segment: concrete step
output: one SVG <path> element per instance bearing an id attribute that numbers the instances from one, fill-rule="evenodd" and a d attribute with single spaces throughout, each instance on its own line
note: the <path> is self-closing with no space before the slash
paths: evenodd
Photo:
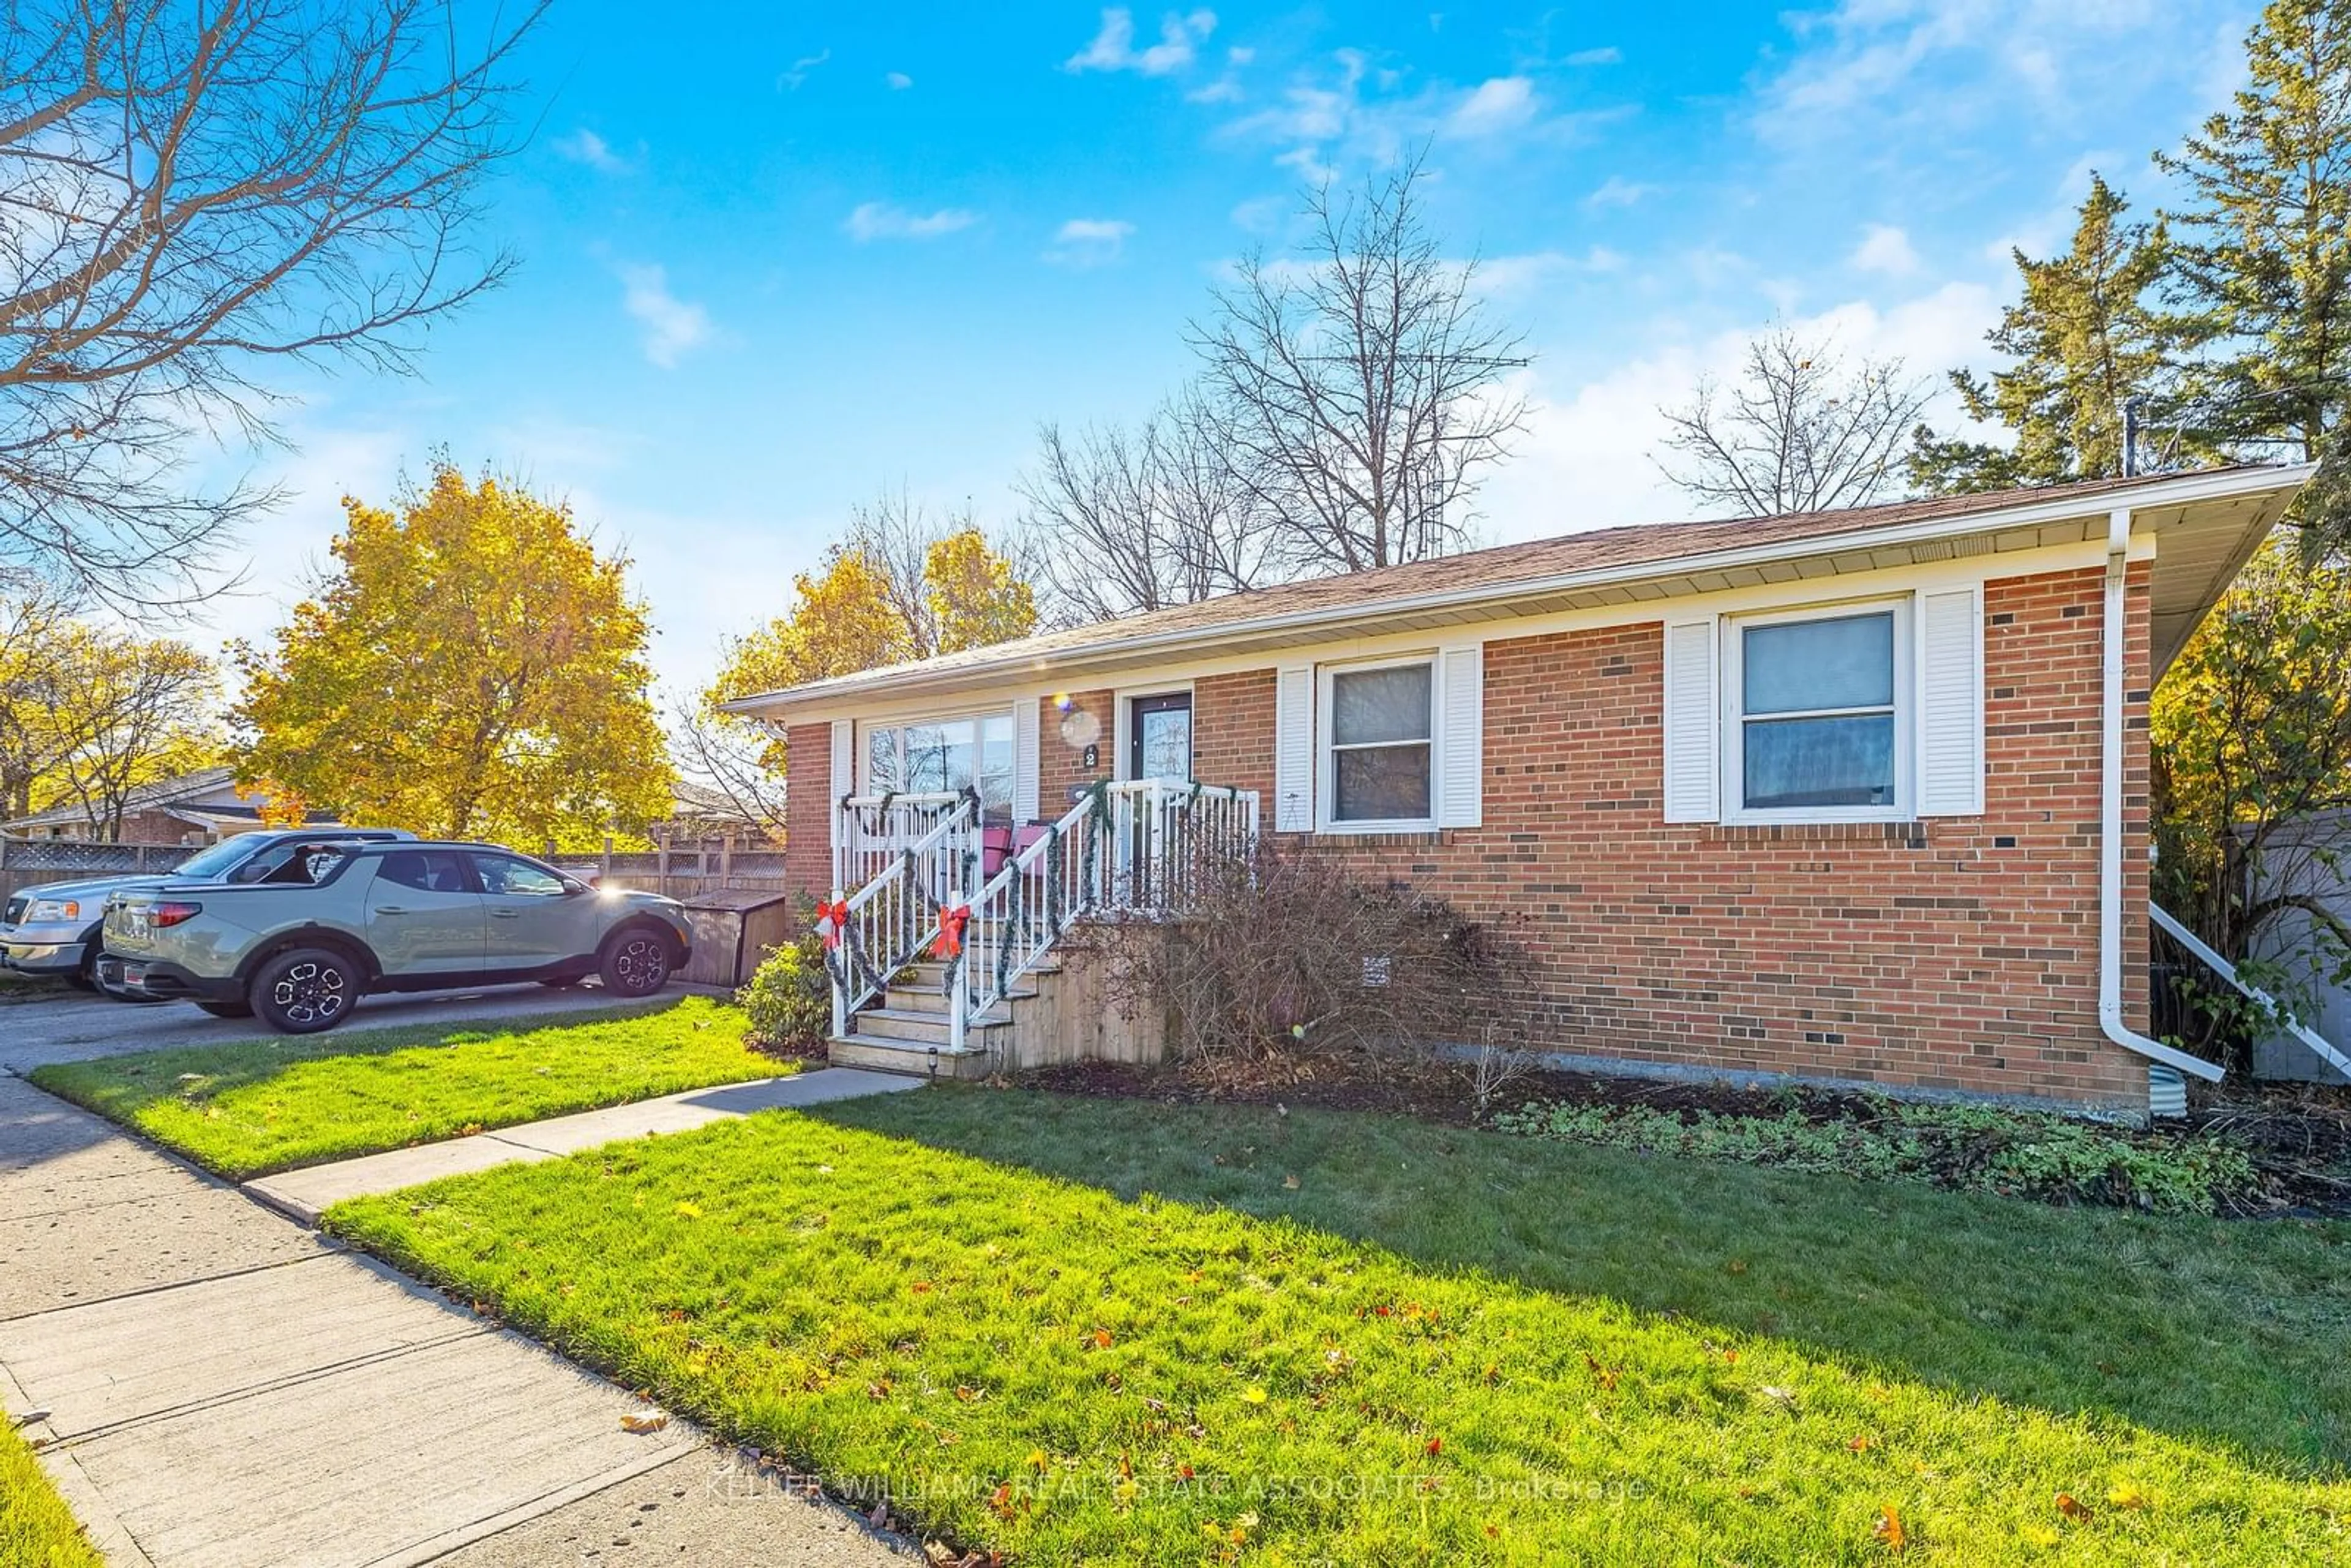
<path id="1" fill-rule="evenodd" d="M 974 1045 L 958 1053 L 946 1047 L 909 1040 L 870 1036 L 861 1031 L 829 1040 L 829 1060 L 831 1066 L 856 1068 L 922 1078 L 979 1079 L 987 1076 L 988 1053 Z"/>

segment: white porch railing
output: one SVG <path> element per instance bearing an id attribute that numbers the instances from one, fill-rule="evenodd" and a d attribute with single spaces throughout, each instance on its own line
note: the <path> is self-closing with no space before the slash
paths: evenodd
<path id="1" fill-rule="evenodd" d="M 1247 859 L 1257 842 L 1258 800 L 1256 792 L 1163 778 L 1096 786 L 1031 842 L 1019 849 L 972 899 L 963 934 L 963 956 L 950 980 L 951 1044 L 963 1049 L 969 1026 L 985 1018 L 1081 917 L 1107 913 L 1165 914 L 1186 904 L 1207 864 Z"/>
<path id="2" fill-rule="evenodd" d="M 874 875 L 826 912 L 836 930 L 828 944 L 832 987 L 834 1036 L 845 1034 L 851 1016 L 882 993 L 896 972 L 928 948 L 937 932 L 937 909 L 956 904 L 974 877 L 978 862 L 977 801 L 966 794 L 919 837 L 896 848 Z"/>
<path id="3" fill-rule="evenodd" d="M 1214 866 L 1247 862 L 1259 841 L 1259 800 L 1255 791 L 1158 778 L 1092 786 L 1055 823 L 1015 835 L 1005 862 L 981 883 L 977 808 L 971 797 L 895 797 L 890 808 L 936 811 L 932 824 L 913 840 L 885 848 L 880 840 L 914 826 L 914 821 L 852 820 L 852 810 L 882 811 L 883 797 L 843 801 L 838 827 L 867 835 L 862 843 L 837 839 L 837 864 L 873 869 L 846 899 L 832 970 L 836 1038 L 904 965 L 937 949 L 944 926 L 957 927 L 960 951 L 946 977 L 951 1049 L 966 1050 L 970 1028 L 1000 1004 L 1079 918 L 1110 913 L 1164 915 L 1187 906 Z"/>
<path id="4" fill-rule="evenodd" d="M 967 811 L 974 800 L 970 790 L 886 792 L 842 798 L 835 802 L 832 820 L 833 885 L 836 890 L 858 890 L 882 873 L 907 848 L 923 840 L 945 821 Z"/>

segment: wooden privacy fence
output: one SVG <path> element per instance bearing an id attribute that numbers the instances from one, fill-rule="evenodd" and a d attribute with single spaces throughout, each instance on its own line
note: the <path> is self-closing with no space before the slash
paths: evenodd
<path id="1" fill-rule="evenodd" d="M 596 879 L 603 884 L 658 893 L 683 899 L 725 891 L 780 894 L 786 890 L 785 853 L 780 848 L 748 847 L 728 838 L 678 845 L 664 845 L 650 852 L 617 852 L 608 849 L 600 853 L 549 852 L 545 858 L 575 876 Z"/>

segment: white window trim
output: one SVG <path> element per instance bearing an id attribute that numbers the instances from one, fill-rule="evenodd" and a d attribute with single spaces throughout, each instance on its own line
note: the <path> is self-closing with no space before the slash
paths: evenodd
<path id="1" fill-rule="evenodd" d="M 1316 832 L 1332 835 L 1419 833 L 1436 831 L 1441 768 L 1437 707 L 1440 696 L 1437 651 L 1429 650 L 1386 658 L 1320 664 L 1316 670 L 1317 709 L 1315 721 Z M 1339 675 L 1416 666 L 1429 670 L 1428 756 L 1430 814 L 1417 819 L 1358 820 L 1342 821 L 1335 818 L 1336 771 L 1332 732 L 1334 679 Z M 1380 744 L 1406 745 L 1410 741 Z"/>
<path id="2" fill-rule="evenodd" d="M 1001 719 L 1012 725 L 1014 732 L 1014 769 L 1018 774 L 1018 713 L 1010 706 L 990 706 L 979 708 L 908 717 L 858 721 L 851 737 L 858 794 L 870 796 L 875 792 L 871 775 L 871 735 L 877 730 L 896 730 L 970 721 L 974 723 L 976 744 L 981 744 L 984 757 L 984 726 L 987 720 Z M 900 760 L 904 765 L 903 746 Z"/>
<path id="3" fill-rule="evenodd" d="M 1909 821 L 1917 816 L 1917 728 L 1919 701 L 1919 675 L 1915 650 L 1915 595 L 1906 595 L 1725 616 L 1720 622 L 1720 821 L 1732 825 Z M 1743 631 L 1750 627 L 1882 613 L 1892 615 L 1894 801 L 1888 806 L 1818 806 L 1760 809 L 1744 805 L 1744 729 Z M 1807 717 L 1798 712 L 1771 717 Z"/>

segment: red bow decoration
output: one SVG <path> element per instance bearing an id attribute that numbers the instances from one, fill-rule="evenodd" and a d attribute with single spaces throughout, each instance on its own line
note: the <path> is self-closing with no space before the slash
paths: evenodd
<path id="1" fill-rule="evenodd" d="M 824 947 L 828 950 L 837 949 L 849 922 L 849 907 L 845 899 L 836 903 L 817 902 L 816 917 L 818 927 L 822 936 Z"/>
<path id="2" fill-rule="evenodd" d="M 971 910 L 967 904 L 941 909 L 939 932 L 933 947 L 934 956 L 943 960 L 960 956 L 963 948 L 963 936 L 971 915 Z"/>

